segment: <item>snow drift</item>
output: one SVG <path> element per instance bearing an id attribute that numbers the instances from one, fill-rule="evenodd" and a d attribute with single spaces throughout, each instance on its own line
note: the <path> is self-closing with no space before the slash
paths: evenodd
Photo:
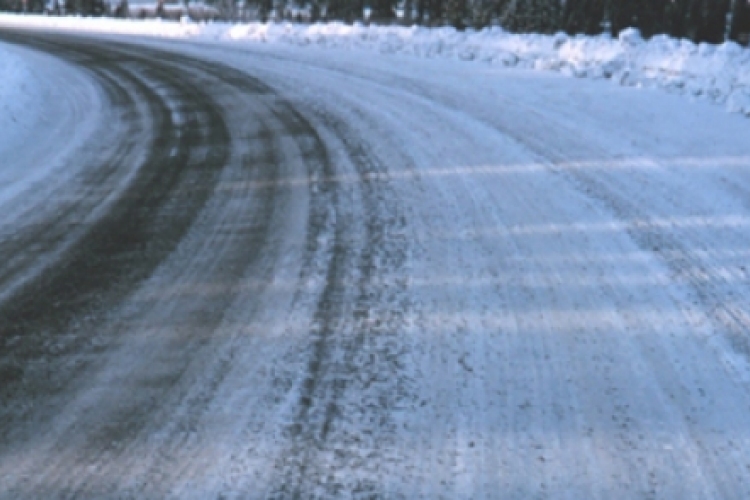
<path id="1" fill-rule="evenodd" d="M 197 24 L 185 20 L 181 23 L 156 21 L 145 21 L 0 15 L 0 26 L 37 27 L 119 34 L 198 39 L 236 43 L 272 43 L 409 55 L 430 58 L 449 58 L 522 68 L 556 71 L 570 76 L 605 79 L 627 86 L 654 87 L 723 105 L 728 111 L 750 115 L 750 51 L 732 42 L 716 46 L 658 36 L 645 41 L 635 29 L 623 31 L 617 39 L 604 34 L 597 37 L 584 36 L 520 34 L 511 34 L 499 28 L 461 32 L 451 28 L 439 28 L 350 25 L 339 23 L 301 25 L 289 23 Z"/>

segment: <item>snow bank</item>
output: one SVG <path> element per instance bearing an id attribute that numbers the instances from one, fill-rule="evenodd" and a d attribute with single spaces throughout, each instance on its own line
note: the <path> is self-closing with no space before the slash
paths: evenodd
<path id="1" fill-rule="evenodd" d="M 182 23 L 163 21 L 159 19 L 137 20 L 125 19 L 68 17 L 53 17 L 34 15 L 0 14 L 0 27 L 53 29 L 67 31 L 128 35 L 156 36 L 161 37 L 178 37 L 199 36 L 201 32 L 199 25 L 188 23 Z"/>
<path id="2" fill-rule="evenodd" d="M 460 32 L 450 28 L 397 27 L 353 25 L 338 23 L 303 25 L 287 23 L 212 24 L 178 23 L 172 22 L 0 15 L 0 26 L 21 26 L 79 30 L 108 33 L 217 40 L 235 43 L 272 43 L 372 51 L 390 54 L 406 54 L 419 57 L 448 58 L 532 69 L 556 71 L 570 76 L 609 79 L 621 85 L 663 88 L 668 91 L 708 100 L 724 106 L 728 110 L 750 116 L 750 51 L 732 42 L 714 46 L 660 36 L 644 41 L 636 30 L 626 30 L 616 40 L 606 35 L 595 37 L 558 35 L 510 34 L 498 28 Z"/>
<path id="3" fill-rule="evenodd" d="M 200 36 L 218 39 L 369 50 L 384 53 L 406 54 L 422 57 L 447 58 L 483 62 L 511 67 L 556 71 L 570 76 L 609 79 L 621 85 L 663 88 L 669 91 L 706 99 L 725 106 L 730 111 L 750 115 L 750 51 L 732 42 L 714 46 L 661 36 L 644 41 L 636 30 L 626 30 L 616 39 L 606 35 L 596 37 L 557 35 L 511 34 L 498 28 L 461 32 L 448 28 L 350 26 L 338 23 L 310 25 L 274 24 L 255 23 L 235 26 L 207 25 L 202 27 Z"/>

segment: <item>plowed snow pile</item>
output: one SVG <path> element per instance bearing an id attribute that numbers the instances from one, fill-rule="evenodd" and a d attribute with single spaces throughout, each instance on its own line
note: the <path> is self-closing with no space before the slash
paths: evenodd
<path id="1" fill-rule="evenodd" d="M 199 24 L 184 21 L 180 23 L 155 20 L 142 21 L 83 18 L 56 18 L 37 16 L 17 16 L 0 14 L 0 26 L 36 27 L 105 33 L 199 39 L 217 41 L 257 43 L 271 43 L 371 51 L 437 58 L 450 58 L 532 69 L 557 71 L 571 76 L 609 79 L 620 85 L 664 88 L 668 91 L 710 101 L 723 106 L 730 112 L 738 112 L 750 116 L 750 51 L 732 42 L 716 46 L 658 36 L 646 41 L 633 29 L 625 30 L 617 39 L 609 36 L 527 35 L 510 34 L 499 28 L 460 32 L 452 28 L 438 28 L 349 25 L 338 23 L 303 25 L 289 23 Z"/>

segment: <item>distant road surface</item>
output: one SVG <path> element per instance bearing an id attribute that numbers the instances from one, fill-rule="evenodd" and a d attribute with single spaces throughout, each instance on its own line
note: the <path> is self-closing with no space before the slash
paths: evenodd
<path id="1" fill-rule="evenodd" d="M 486 65 L 320 49 L 99 38 L 3 30 L 0 41 L 46 81 L 32 125 L 16 133 L 25 138 L 0 163 L 0 310 L 0 499 L 112 498 L 239 499 L 373 498 L 394 499 L 750 499 L 750 121 L 711 106 L 653 91 Z"/>

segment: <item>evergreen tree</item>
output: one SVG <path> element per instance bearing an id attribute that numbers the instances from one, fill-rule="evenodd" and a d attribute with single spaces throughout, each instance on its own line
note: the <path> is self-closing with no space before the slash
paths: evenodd
<path id="1" fill-rule="evenodd" d="M 429 25 L 436 26 L 441 24 L 442 22 L 444 10 L 444 0 L 427 0 L 427 6 L 426 13 L 429 19 Z"/>
<path id="2" fill-rule="evenodd" d="M 426 16 L 428 12 L 427 7 L 428 9 L 427 0 L 416 0 L 417 4 L 416 5 L 416 15 L 415 22 L 418 24 L 424 24 Z"/>
<path id="3" fill-rule="evenodd" d="M 584 34 L 593 35 L 601 33 L 605 10 L 605 0 L 566 0 L 561 17 L 562 28 L 569 34 Z"/>
<path id="4" fill-rule="evenodd" d="M 703 20 L 705 16 L 705 4 L 704 0 L 690 0 L 686 20 L 686 36 L 695 42 L 701 41 L 703 34 Z"/>
<path id="5" fill-rule="evenodd" d="M 393 20 L 396 16 L 395 10 L 396 0 L 373 0 L 371 7 L 372 8 L 371 15 L 371 19 L 376 22 L 388 22 Z"/>
<path id="6" fill-rule="evenodd" d="M 732 14 L 729 38 L 733 41 L 744 44 L 748 44 L 748 37 L 750 37 L 750 0 L 734 0 L 732 8 Z"/>
<path id="7" fill-rule="evenodd" d="M 403 21 L 408 25 L 413 21 L 414 0 L 404 0 L 404 17 Z"/>
<path id="8" fill-rule="evenodd" d="M 474 26 L 479 28 L 487 26 L 494 22 L 500 20 L 505 9 L 510 0 L 472 0 L 470 4 L 469 8 Z"/>
<path id="9" fill-rule="evenodd" d="M 611 0 L 609 3 L 609 18 L 612 36 L 617 36 L 624 29 L 634 26 L 633 15 L 629 7 L 629 0 Z"/>
<path id="10" fill-rule="evenodd" d="M 258 14 L 261 21 L 265 22 L 269 21 L 269 17 L 273 8 L 273 0 L 258 0 Z"/>
<path id="11" fill-rule="evenodd" d="M 321 17 L 321 6 L 317 0 L 313 0 L 310 5 L 310 22 L 314 23 L 319 21 Z"/>
<path id="12" fill-rule="evenodd" d="M 727 16 L 730 9 L 730 0 L 707 0 L 706 16 L 704 22 L 704 41 L 715 44 L 723 43 L 726 38 Z"/>
<path id="13" fill-rule="evenodd" d="M 500 19 L 502 25 L 505 29 L 515 32 L 553 33 L 559 29 L 560 5 L 559 0 L 510 0 L 501 14 Z"/>
<path id="14" fill-rule="evenodd" d="M 725 40 L 726 20 L 730 5 L 728 0 L 692 0 L 688 10 L 687 23 L 687 35 L 695 42 L 721 43 Z"/>
<path id="15" fill-rule="evenodd" d="M 444 0 L 444 14 L 443 19 L 445 22 L 458 29 L 464 29 L 466 26 L 464 21 L 465 21 L 467 14 L 467 0 Z"/>
<path id="16" fill-rule="evenodd" d="M 356 18 L 354 9 L 356 8 L 356 3 L 352 0 L 328 0 L 326 11 L 326 17 L 330 20 L 339 20 L 351 22 Z"/>
<path id="17" fill-rule="evenodd" d="M 684 38 L 688 36 L 688 15 L 690 4 L 690 0 L 672 0 L 666 3 L 664 14 L 664 32 L 673 37 L 680 38 Z"/>
<path id="18" fill-rule="evenodd" d="M 114 16 L 121 18 L 128 18 L 130 14 L 129 11 L 129 7 L 128 0 L 120 0 L 115 10 Z"/>
<path id="19" fill-rule="evenodd" d="M 644 0 L 611 0 L 610 5 L 610 18 L 612 34 L 616 36 L 623 30 L 630 27 L 639 29 L 644 37 L 649 37 L 655 34 L 664 32 L 665 28 L 665 5 L 662 1 Z"/>
<path id="20" fill-rule="evenodd" d="M 364 18 L 365 1 L 363 0 L 353 0 L 356 6 L 355 9 L 355 19 L 358 20 L 363 20 Z"/>

